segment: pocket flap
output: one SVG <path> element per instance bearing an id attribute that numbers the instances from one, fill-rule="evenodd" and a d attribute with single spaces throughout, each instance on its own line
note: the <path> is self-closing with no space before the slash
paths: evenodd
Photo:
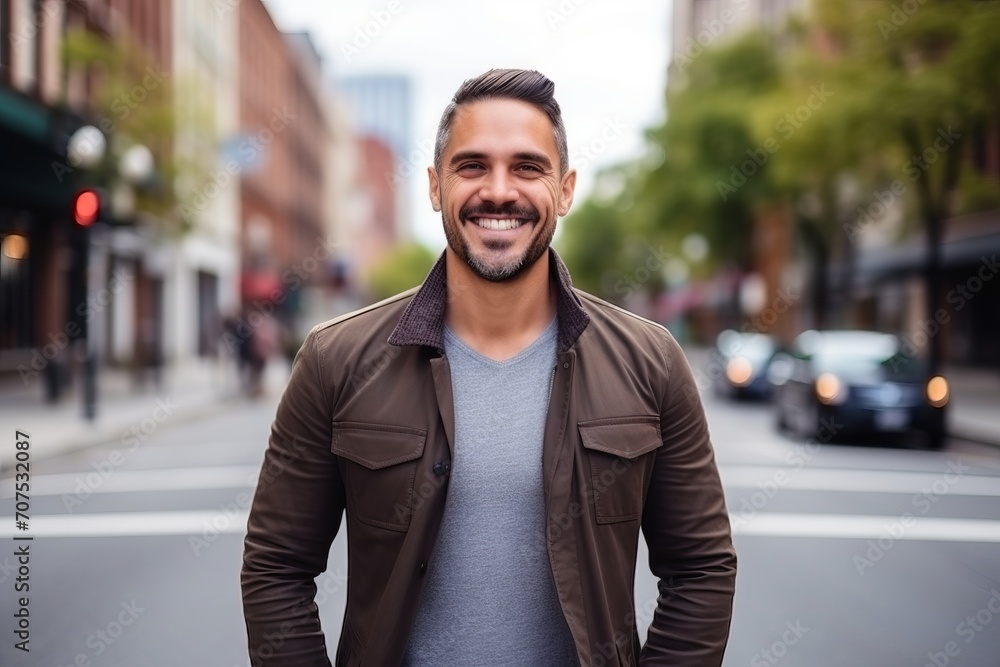
<path id="1" fill-rule="evenodd" d="M 658 416 L 633 416 L 601 419 L 578 423 L 578 426 L 583 445 L 588 449 L 602 452 L 626 459 L 633 459 L 654 450 L 662 444 Z"/>
<path id="2" fill-rule="evenodd" d="M 426 431 L 412 428 L 355 422 L 334 422 L 331 449 L 333 453 L 372 470 L 376 470 L 417 459 L 421 456 L 425 445 Z"/>

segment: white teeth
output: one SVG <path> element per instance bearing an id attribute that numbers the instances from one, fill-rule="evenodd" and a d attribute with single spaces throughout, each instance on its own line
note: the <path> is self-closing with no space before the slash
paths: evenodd
<path id="1" fill-rule="evenodd" d="M 521 220 L 507 219 L 503 220 L 489 219 L 473 219 L 474 223 L 483 228 L 494 230 L 507 230 L 516 228 L 523 224 Z"/>

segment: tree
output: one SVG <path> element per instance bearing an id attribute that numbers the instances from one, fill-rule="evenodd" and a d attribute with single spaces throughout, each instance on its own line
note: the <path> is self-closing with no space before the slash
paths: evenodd
<path id="1" fill-rule="evenodd" d="M 121 181 L 117 166 L 121 154 L 133 144 L 144 144 L 153 153 L 155 170 L 151 178 L 134 189 L 135 211 L 158 224 L 163 231 L 180 234 L 192 227 L 193 219 L 181 213 L 191 203 L 178 193 L 178 184 L 200 185 L 208 181 L 208 170 L 202 161 L 186 157 L 176 150 L 180 130 L 197 137 L 202 146 L 215 145 L 210 129 L 210 110 L 197 102 L 187 103 L 183 118 L 179 117 L 176 105 L 178 86 L 183 86 L 160 68 L 142 49 L 128 41 L 111 41 L 83 28 L 68 32 L 63 43 L 63 58 L 67 71 L 82 71 L 96 85 L 89 106 L 89 120 L 107 137 L 108 149 L 104 159 L 87 177 L 89 184 L 101 186 L 113 192 Z M 210 95 L 183 95 L 185 100 L 205 100 Z"/>
<path id="2" fill-rule="evenodd" d="M 815 74 L 844 94 L 828 123 L 836 136 L 871 148 L 895 178 L 888 191 L 911 200 L 924 231 L 926 260 L 924 270 L 927 319 L 939 319 L 941 311 L 941 251 L 945 221 L 964 207 L 997 205 L 996 188 L 963 173 L 968 169 L 967 150 L 977 132 L 1000 116 L 1000 5 L 972 0 L 925 0 L 900 3 L 884 0 L 861 3 L 850 0 L 818 0 L 811 28 L 826 50 L 826 58 L 813 62 Z M 871 169 L 863 154 L 850 156 L 856 172 L 886 179 L 886 170 Z M 933 372 L 941 367 L 943 352 L 941 336 L 931 336 L 929 359 Z M 973 197 L 960 197 L 963 185 L 975 191 Z M 872 197 L 889 197 L 877 187 Z"/>

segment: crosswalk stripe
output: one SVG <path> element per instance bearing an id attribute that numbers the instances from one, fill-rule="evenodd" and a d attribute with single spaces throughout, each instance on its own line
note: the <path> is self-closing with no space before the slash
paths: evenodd
<path id="1" fill-rule="evenodd" d="M 251 488 L 254 484 L 261 467 L 255 466 L 210 466 L 190 468 L 165 468 L 137 470 L 94 469 L 77 473 L 42 475 L 33 476 L 30 483 L 31 497 L 62 495 L 88 496 L 92 494 L 115 493 L 179 491 L 210 489 Z M 5 498 L 13 497 L 14 481 L 7 478 L 0 487 L 0 494 Z"/>
<path id="2" fill-rule="evenodd" d="M 762 537 L 872 539 L 887 538 L 893 540 L 926 541 L 983 542 L 993 543 L 1000 542 L 1000 521 L 972 519 L 894 516 L 771 513 L 760 513 L 751 518 L 732 517 L 734 535 Z"/>
<path id="3" fill-rule="evenodd" d="M 723 466 L 719 467 L 723 484 L 728 488 L 755 488 L 772 483 L 778 488 L 807 491 L 829 491 L 856 492 L 951 495 L 1000 497 L 1000 477 L 965 474 L 961 472 L 934 473 L 929 472 L 868 470 L 833 468 L 793 468 L 758 466 Z"/>
<path id="4" fill-rule="evenodd" d="M 895 540 L 1000 543 L 1000 521 L 974 519 L 859 515 L 770 513 L 762 512 L 750 518 L 733 516 L 733 531 L 736 536 L 759 537 L 857 539 L 889 538 Z M 241 534 L 245 532 L 248 511 L 235 508 L 231 510 L 223 509 L 205 511 L 109 513 L 69 515 L 45 515 L 31 518 L 28 531 L 17 531 L 13 516 L 0 517 L 0 538 L 19 536 L 50 537 L 106 537 L 179 535 L 202 536 L 216 536 L 220 534 Z"/>

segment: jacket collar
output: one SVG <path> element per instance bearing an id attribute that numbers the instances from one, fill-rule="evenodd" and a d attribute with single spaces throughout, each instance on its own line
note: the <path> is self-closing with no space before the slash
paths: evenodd
<path id="1" fill-rule="evenodd" d="M 443 335 L 444 313 L 447 300 L 445 255 L 443 252 L 404 311 L 400 320 L 388 339 L 388 343 L 396 346 L 415 345 L 430 346 L 443 352 Z M 569 271 L 554 249 L 549 248 L 550 276 L 554 278 L 557 286 L 558 350 L 563 352 L 570 348 L 586 327 L 590 320 L 573 288 Z"/>

